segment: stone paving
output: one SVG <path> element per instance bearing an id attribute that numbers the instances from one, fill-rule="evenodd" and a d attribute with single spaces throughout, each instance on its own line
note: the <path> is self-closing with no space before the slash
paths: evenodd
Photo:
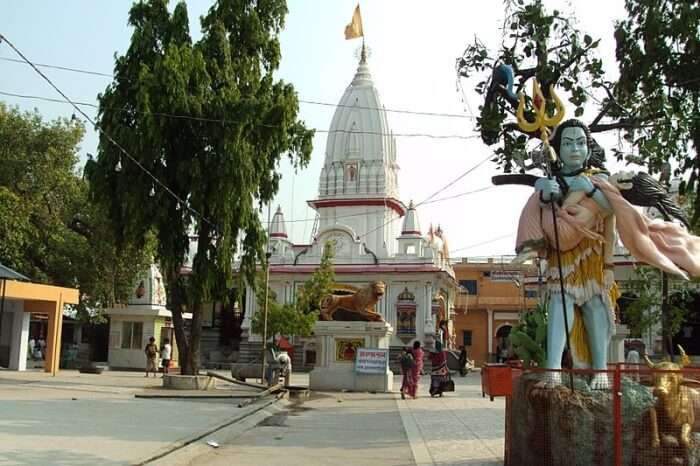
<path id="1" fill-rule="evenodd" d="M 417 465 L 500 465 L 503 461 L 504 439 L 504 417 L 505 403 L 503 398 L 496 398 L 493 402 L 481 396 L 480 374 L 474 372 L 463 378 L 454 377 L 456 392 L 447 393 L 441 398 L 431 398 L 427 395 L 421 396 L 415 400 L 398 400 L 398 407 L 412 448 L 414 459 Z M 422 377 L 420 394 L 427 394 L 429 377 Z"/>
<path id="2" fill-rule="evenodd" d="M 430 398 L 427 394 L 430 377 L 422 377 L 418 400 L 401 400 L 399 394 L 335 393 L 322 393 L 298 407 L 290 407 L 241 435 L 231 436 L 225 431 L 218 432 L 209 438 L 220 444 L 220 448 L 214 449 L 206 445 L 205 439 L 178 457 L 169 457 L 168 465 L 224 465 L 229 464 L 257 466 L 289 465 L 316 466 L 357 464 L 362 465 L 447 465 L 494 466 L 503 464 L 504 414 L 504 399 L 497 399 L 493 402 L 481 396 L 480 377 L 477 372 L 462 378 L 455 378 L 456 391 L 441 398 Z M 396 377 L 395 386 L 400 386 L 400 378 Z M 303 380 L 297 379 L 297 383 L 304 384 Z"/>
<path id="3" fill-rule="evenodd" d="M 481 397 L 479 373 L 455 378 L 456 390 L 439 399 L 427 396 L 429 377 L 422 377 L 418 400 L 401 400 L 398 394 L 344 393 L 318 393 L 302 403 L 281 402 L 263 407 L 237 408 L 237 399 L 201 400 L 158 400 L 133 398 L 136 393 L 159 393 L 160 379 L 145 378 L 139 373 L 106 372 L 101 375 L 79 374 L 75 371 L 62 371 L 56 378 L 41 372 L 0 371 L 0 465 L 29 464 L 137 464 L 165 453 L 155 464 L 173 466 L 183 464 L 292 465 L 315 466 L 356 464 L 361 465 L 502 465 L 504 428 L 504 401 L 500 398 L 493 402 Z M 294 374 L 293 385 L 307 385 L 309 374 Z M 212 439 L 221 445 L 214 449 L 206 443 Z M 231 422 L 244 415 L 251 414 L 242 421 Z M 397 376 L 395 386 L 401 385 Z"/>

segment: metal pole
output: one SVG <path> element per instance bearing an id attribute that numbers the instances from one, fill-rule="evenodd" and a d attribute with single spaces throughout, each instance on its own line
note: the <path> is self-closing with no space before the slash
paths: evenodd
<path id="1" fill-rule="evenodd" d="M 268 205 L 268 226 L 265 268 L 266 266 L 265 287 L 264 314 L 263 343 L 262 348 L 263 349 L 262 364 L 262 372 L 261 381 L 265 383 L 265 374 L 267 362 L 267 328 L 268 314 L 269 292 L 269 263 L 271 255 L 270 250 L 271 219 L 271 201 Z"/>
<path id="2" fill-rule="evenodd" d="M 2 277 L 2 290 L 0 300 L 0 330 L 2 326 L 2 320 L 4 313 L 5 302 L 6 292 L 6 279 Z M 2 334 L 0 332 L 0 340 Z"/>

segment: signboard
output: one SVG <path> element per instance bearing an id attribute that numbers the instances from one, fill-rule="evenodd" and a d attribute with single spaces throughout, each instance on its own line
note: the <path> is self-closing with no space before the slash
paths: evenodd
<path id="1" fill-rule="evenodd" d="M 387 349 L 365 348 L 358 348 L 356 355 L 355 370 L 357 373 L 372 374 L 385 374 L 388 368 L 389 350 Z"/>
<path id="2" fill-rule="evenodd" d="M 498 282 L 511 282 L 516 280 L 521 282 L 522 278 L 522 275 L 520 271 L 514 271 L 503 270 L 499 271 L 490 271 L 490 280 Z"/>

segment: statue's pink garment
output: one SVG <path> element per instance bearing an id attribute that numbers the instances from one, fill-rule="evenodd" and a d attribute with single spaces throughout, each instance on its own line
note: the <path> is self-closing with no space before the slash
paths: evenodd
<path id="1" fill-rule="evenodd" d="M 609 183 L 594 176 L 590 180 L 604 193 L 616 217 L 616 225 L 621 241 L 631 254 L 638 260 L 666 271 L 687 278 L 688 274 L 700 277 L 700 237 L 693 236 L 677 224 L 649 219 L 622 197 L 618 189 Z M 549 244 L 554 244 L 554 234 L 551 207 L 540 209 L 539 194 L 535 193 L 528 200 L 521 214 L 516 242 L 517 250 L 525 243 L 546 239 Z M 560 250 L 564 251 L 572 249 L 584 238 L 600 232 L 600 226 L 590 221 L 584 222 L 575 216 L 570 215 L 563 209 L 558 209 L 557 214 L 560 244 Z M 600 210 L 593 199 L 586 198 L 580 203 L 595 215 Z"/>

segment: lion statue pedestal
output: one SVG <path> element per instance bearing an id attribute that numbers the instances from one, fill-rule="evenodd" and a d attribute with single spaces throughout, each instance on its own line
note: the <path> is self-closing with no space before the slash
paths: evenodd
<path id="1" fill-rule="evenodd" d="M 314 327 L 314 334 L 316 338 L 317 355 L 316 364 L 310 375 L 309 387 L 313 390 L 342 390 L 384 392 L 391 392 L 393 387 L 393 372 L 387 367 L 385 373 L 379 374 L 355 373 L 355 354 L 357 348 L 389 349 L 390 336 L 394 333 L 391 325 L 382 320 L 373 322 L 355 321 L 317 321 Z"/>

